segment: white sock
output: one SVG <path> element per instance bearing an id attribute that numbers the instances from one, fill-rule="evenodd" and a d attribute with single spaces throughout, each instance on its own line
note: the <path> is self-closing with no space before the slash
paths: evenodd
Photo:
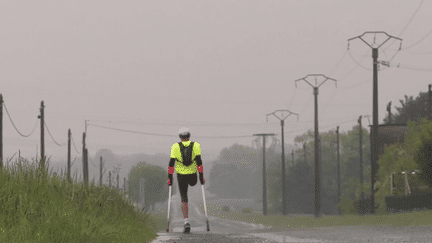
<path id="1" fill-rule="evenodd" d="M 189 223 L 189 219 L 187 218 L 184 219 L 186 225 L 186 223 Z"/>

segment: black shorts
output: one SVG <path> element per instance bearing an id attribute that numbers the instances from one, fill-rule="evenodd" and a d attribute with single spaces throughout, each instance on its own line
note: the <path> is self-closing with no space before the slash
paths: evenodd
<path id="1" fill-rule="evenodd" d="M 197 173 L 191 174 L 182 175 L 177 173 L 178 184 L 182 202 L 188 202 L 187 192 L 188 190 L 188 186 L 194 186 L 196 185 L 198 180 Z"/>

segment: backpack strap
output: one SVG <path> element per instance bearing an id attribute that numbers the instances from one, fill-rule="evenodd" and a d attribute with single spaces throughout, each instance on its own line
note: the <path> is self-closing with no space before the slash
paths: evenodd
<path id="1" fill-rule="evenodd" d="M 184 150 L 184 144 L 183 146 L 182 142 L 177 143 L 179 144 L 179 148 L 181 153 L 182 159 L 184 159 L 183 148 Z"/>
<path id="2" fill-rule="evenodd" d="M 184 159 L 184 155 L 183 151 L 185 147 L 182 142 L 177 143 L 179 144 L 179 146 L 181 154 L 183 160 L 184 162 L 185 157 Z M 191 152 L 193 153 L 193 150 L 194 142 L 191 142 L 189 146 L 191 146 L 192 150 Z M 192 161 L 192 158 L 191 159 Z"/>

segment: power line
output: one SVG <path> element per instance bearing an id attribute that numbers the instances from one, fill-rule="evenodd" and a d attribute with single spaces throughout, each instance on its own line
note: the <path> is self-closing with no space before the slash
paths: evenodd
<path id="1" fill-rule="evenodd" d="M 140 134 L 148 135 L 152 136 L 169 137 L 178 137 L 177 135 L 173 135 L 161 134 L 151 133 L 141 132 L 123 129 L 109 127 L 92 124 L 88 124 L 89 126 L 93 126 L 107 129 L 120 131 L 125 132 Z M 236 138 L 253 137 L 253 135 L 244 135 L 242 136 L 195 136 L 193 137 L 200 138 L 216 139 L 223 138 Z"/>
<path id="2" fill-rule="evenodd" d="M 355 70 L 359 65 L 360 64 L 356 62 L 357 65 L 356 65 L 347 73 L 337 80 L 343 80 Z M 367 55 L 368 52 L 369 54 L 369 49 L 363 56 L 360 60 L 360 63 Z M 337 90 L 336 88 L 335 91 Z"/>
<path id="3" fill-rule="evenodd" d="M 92 161 L 91 157 L 89 157 L 92 165 L 96 168 L 98 168 L 98 166 L 94 165 L 93 161 Z"/>
<path id="4" fill-rule="evenodd" d="M 324 128 L 322 129 L 329 127 L 330 127 L 338 125 L 345 124 L 353 122 L 355 122 L 358 120 L 356 119 L 351 119 L 349 120 L 344 122 L 340 122 L 327 125 L 319 126 L 319 128 Z M 284 134 L 290 134 L 300 132 L 306 132 L 310 130 L 311 129 L 313 128 L 311 128 L 306 130 L 305 129 L 299 130 L 289 131 L 286 133 Z"/>
<path id="5" fill-rule="evenodd" d="M 402 34 L 407 28 L 414 18 L 420 8 L 424 1 L 425 0 L 422 0 L 415 11 L 411 17 L 408 22 L 403 29 L 399 34 L 398 37 L 402 35 Z"/>
<path id="6" fill-rule="evenodd" d="M 430 31 L 424 36 L 416 42 L 413 44 L 405 48 L 401 49 L 402 50 L 406 50 L 415 46 L 421 42 L 427 37 L 432 34 L 432 30 Z"/>
<path id="7" fill-rule="evenodd" d="M 34 125 L 32 132 L 31 130 L 30 134 L 26 135 L 23 135 L 17 128 L 12 120 L 10 115 L 8 111 L 4 101 L 3 100 L 3 104 L 7 113 L 8 116 L 13 126 L 18 133 L 23 137 L 29 137 L 34 132 L 36 127 L 38 123 L 38 120 L 36 120 L 36 122 L 35 127 Z"/>
<path id="8" fill-rule="evenodd" d="M 362 67 L 363 68 L 367 70 L 370 70 L 371 72 L 372 69 L 367 68 L 363 66 L 358 62 L 357 62 L 353 56 L 352 55 L 350 51 L 348 49 L 348 53 L 354 62 L 356 62 L 357 65 Z M 361 62 L 364 58 L 366 55 L 364 56 L 363 57 L 360 61 Z"/>
<path id="9" fill-rule="evenodd" d="M 432 69 L 423 68 L 421 67 L 411 66 L 401 65 L 401 63 L 400 63 L 396 65 L 394 65 L 388 62 L 380 62 L 384 64 L 383 65 L 394 67 L 408 69 L 420 71 L 432 72 Z"/>
<path id="10" fill-rule="evenodd" d="M 343 55 L 339 61 L 338 61 L 337 65 L 333 68 L 329 74 L 329 76 L 333 76 L 332 75 L 336 69 L 341 63 L 342 61 L 345 57 L 347 53 L 347 51 L 345 51 Z"/>
<path id="11" fill-rule="evenodd" d="M 79 155 L 80 153 L 77 149 L 75 144 L 74 141 L 72 133 L 71 134 L 71 139 L 75 150 Z"/>
<path id="12" fill-rule="evenodd" d="M 144 124 L 162 126 L 178 126 L 182 124 L 182 123 L 186 123 L 190 126 L 261 126 L 266 124 L 264 123 L 208 123 L 206 124 L 202 123 L 198 123 L 200 124 L 186 122 L 178 123 L 169 123 L 157 122 L 159 123 L 151 122 L 147 122 L 141 121 L 143 122 L 133 121 L 122 121 L 102 120 L 97 120 L 97 121 L 101 122 L 116 123 L 121 123 Z M 277 123 L 271 123 L 274 124 L 279 124 Z M 91 120 L 94 121 L 96 121 L 95 120 Z"/>
<path id="13" fill-rule="evenodd" d="M 325 113 L 326 112 L 329 105 L 333 100 L 338 89 L 334 89 L 331 95 L 330 99 L 324 106 L 323 113 Z M 348 73 L 347 73 L 337 80 L 343 80 L 355 70 L 358 66 L 362 66 L 357 62 L 355 60 L 356 64 Z M 369 51 L 367 51 L 360 60 L 360 62 L 368 55 L 366 54 L 370 52 Z M 353 59 L 354 61 L 354 59 L 351 54 L 352 53 L 349 53 Z"/>
<path id="14" fill-rule="evenodd" d="M 46 124 L 46 121 L 44 121 L 44 125 L 46 128 L 48 132 L 48 133 L 53 141 L 55 141 L 53 142 L 59 146 L 63 146 L 67 144 L 66 143 L 60 144 L 57 142 L 56 141 L 52 136 Z"/>
<path id="15" fill-rule="evenodd" d="M 425 0 L 422 0 L 415 11 L 414 12 L 408 22 L 399 34 L 398 36 L 399 38 L 402 34 L 407 28 L 414 18 L 424 1 Z M 401 50 L 400 48 L 396 53 L 395 55 Z M 394 43 L 395 40 L 393 40 L 391 45 L 390 46 Z M 395 57 L 393 55 L 393 57 L 390 61 Z M 389 48 L 384 48 L 387 49 Z"/>
<path id="16" fill-rule="evenodd" d="M 338 87 L 338 88 L 345 89 L 349 89 L 357 87 L 365 84 L 370 82 L 370 79 L 367 80 L 356 84 L 355 85 L 343 87 L 342 85 L 342 87 Z"/>
<path id="17" fill-rule="evenodd" d="M 422 52 L 416 52 L 406 51 L 409 53 L 418 55 L 427 54 L 432 54 L 432 51 Z"/>

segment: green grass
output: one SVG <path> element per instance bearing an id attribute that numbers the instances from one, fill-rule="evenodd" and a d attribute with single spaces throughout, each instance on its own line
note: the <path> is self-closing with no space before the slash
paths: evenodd
<path id="1" fill-rule="evenodd" d="M 88 187 L 76 180 L 76 175 L 72 182 L 68 182 L 65 175 L 55 176 L 48 172 L 49 162 L 44 170 L 39 169 L 37 160 L 31 164 L 21 157 L 12 168 L 6 164 L 0 171 L 0 242 L 132 242 L 148 242 L 157 236 L 158 225 L 157 220 L 147 212 L 140 212 L 124 194 L 115 189 L 104 185 L 96 187 L 92 182 Z"/>
<path id="2" fill-rule="evenodd" d="M 207 205 L 208 214 L 212 216 L 251 223 L 259 224 L 276 229 L 289 229 L 304 228 L 325 227 L 348 226 L 362 226 L 377 225 L 400 226 L 432 226 L 432 210 L 427 210 L 394 214 L 387 213 L 380 215 L 352 215 L 332 216 L 324 215 L 320 218 L 316 219 L 312 216 L 293 216 L 271 215 L 264 216 L 260 213 L 256 212 L 248 213 L 243 213 L 240 211 L 224 212 L 221 205 Z"/>

